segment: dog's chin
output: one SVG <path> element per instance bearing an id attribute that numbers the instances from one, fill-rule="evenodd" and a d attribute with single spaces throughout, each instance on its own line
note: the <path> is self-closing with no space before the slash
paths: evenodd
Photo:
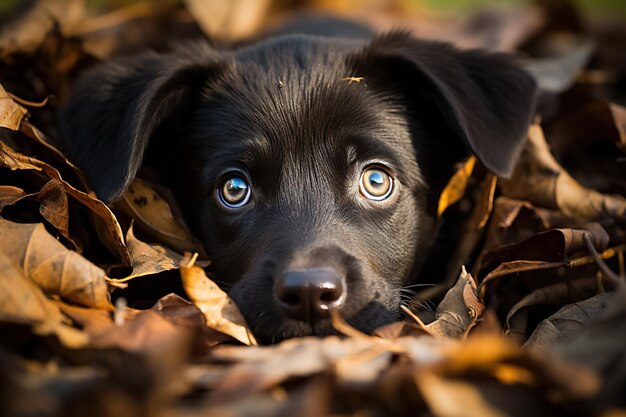
<path id="1" fill-rule="evenodd" d="M 290 338 L 312 336 L 318 336 L 341 335 L 333 326 L 329 318 L 311 323 L 290 319 L 280 314 L 266 312 L 258 314 L 243 311 L 247 319 L 252 332 L 259 343 L 264 344 L 274 344 Z M 360 331 L 369 334 L 380 327 L 398 320 L 398 309 L 392 309 L 376 301 L 368 303 L 356 313 L 346 317 L 340 309 L 338 313 L 350 325 Z"/>

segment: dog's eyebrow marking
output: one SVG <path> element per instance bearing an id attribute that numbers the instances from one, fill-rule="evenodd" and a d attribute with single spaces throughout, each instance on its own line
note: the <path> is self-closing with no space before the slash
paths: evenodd
<path id="1" fill-rule="evenodd" d="M 348 81 L 348 84 L 357 83 L 362 83 L 360 82 L 364 80 L 364 77 L 360 77 L 350 76 L 351 77 L 346 77 L 341 80 Z"/>
<path id="2" fill-rule="evenodd" d="M 350 166 L 354 165 L 357 161 L 358 159 L 358 155 L 357 151 L 356 146 L 352 145 L 348 145 L 347 149 L 346 150 L 346 155 L 348 163 L 349 167 Z"/>

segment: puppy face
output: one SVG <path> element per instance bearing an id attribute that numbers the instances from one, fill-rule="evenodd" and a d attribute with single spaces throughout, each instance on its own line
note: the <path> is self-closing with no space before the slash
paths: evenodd
<path id="1" fill-rule="evenodd" d="M 330 334 L 329 311 L 334 309 L 359 329 L 370 331 L 397 318 L 401 288 L 417 273 L 433 238 L 434 210 L 440 192 L 454 166 L 473 149 L 488 167 L 501 174 L 509 173 L 521 145 L 531 109 L 534 87 L 529 77 L 500 56 L 458 52 L 445 45 L 414 41 L 402 34 L 393 34 L 368 43 L 298 36 L 280 37 L 236 52 L 220 53 L 202 45 L 189 45 L 168 55 L 147 54 L 139 58 L 111 63 L 87 75 L 77 86 L 76 93 L 60 115 L 71 156 L 83 167 L 101 198 L 115 200 L 132 179 L 142 161 L 163 173 L 163 178 L 175 190 L 190 223 L 206 247 L 216 277 L 239 306 L 259 341 L 268 343 L 295 336 Z M 492 70 L 492 78 L 480 72 Z"/>

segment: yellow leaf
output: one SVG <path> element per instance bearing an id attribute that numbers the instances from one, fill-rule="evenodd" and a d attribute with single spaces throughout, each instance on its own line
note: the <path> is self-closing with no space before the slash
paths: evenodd
<path id="1" fill-rule="evenodd" d="M 444 189 L 439 199 L 437 214 L 440 216 L 444 213 L 447 208 L 460 200 L 466 189 L 468 180 L 472 173 L 475 166 L 476 160 L 475 156 L 471 156 L 465 163 L 452 177 Z"/>
<path id="2" fill-rule="evenodd" d="M 224 291 L 216 284 L 207 277 L 203 269 L 193 264 L 196 259 L 192 259 L 192 261 L 186 264 L 184 260 L 180 269 L 183 286 L 186 292 L 194 303 L 203 313 L 206 319 L 208 326 L 232 337 L 247 345 L 257 345 L 256 341 L 246 324 L 244 319 L 237 307 Z"/>

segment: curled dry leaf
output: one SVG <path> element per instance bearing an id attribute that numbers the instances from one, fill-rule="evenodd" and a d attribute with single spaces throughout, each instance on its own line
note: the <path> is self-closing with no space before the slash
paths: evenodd
<path id="1" fill-rule="evenodd" d="M 11 205 L 20 200 L 28 195 L 23 189 L 17 187 L 6 185 L 0 185 L 0 213 L 4 207 Z"/>
<path id="2" fill-rule="evenodd" d="M 584 330 L 586 327 L 599 320 L 616 299 L 616 292 L 601 292 L 594 296 L 575 303 L 567 304 L 554 314 L 540 323 L 523 347 L 540 348 L 548 349 L 552 346 L 556 345 Z"/>
<path id="3" fill-rule="evenodd" d="M 176 217 L 169 203 L 148 183 L 136 178 L 129 189 L 115 207 L 135 220 L 142 229 L 173 249 L 181 252 L 203 253 L 203 249 L 200 243 L 193 236 L 183 222 Z"/>
<path id="4" fill-rule="evenodd" d="M 0 83 L 0 127 L 8 128 L 15 131 L 19 129 L 21 123 L 27 113 L 26 109 L 14 101 L 5 90 Z"/>
<path id="5" fill-rule="evenodd" d="M 543 232 L 517 243 L 500 247 L 485 254 L 481 261 L 481 271 L 485 272 L 506 262 L 517 260 L 539 261 L 546 262 L 566 262 L 578 255 L 587 253 L 584 238 L 585 234 L 591 236 L 595 247 L 601 251 L 605 250 L 609 242 L 609 236 L 602 226 L 596 223 L 587 224 L 584 229 L 554 229 Z"/>
<path id="6" fill-rule="evenodd" d="M 180 270 L 183 287 L 190 298 L 194 303 L 203 313 L 206 319 L 208 326 L 230 336 L 247 345 L 256 345 L 256 340 L 247 326 L 243 317 L 235 304 L 220 287 L 207 277 L 203 269 L 194 264 L 195 258 L 190 261 L 184 260 L 181 263 Z"/>
<path id="7" fill-rule="evenodd" d="M 550 152 L 542 130 L 538 124 L 534 124 L 529 129 L 528 140 L 512 176 L 510 180 L 501 180 L 502 192 L 509 197 L 522 200 L 527 200 L 536 205 L 547 208 L 560 210 L 566 216 L 576 225 L 581 225 L 591 222 L 615 219 L 626 220 L 626 198 L 616 195 L 606 195 L 587 188 L 583 186 L 568 174 L 566 170 L 556 161 Z"/>
<path id="8" fill-rule="evenodd" d="M 547 305 L 570 305 L 593 296 L 598 290 L 598 282 L 596 277 L 579 279 L 573 281 L 565 281 L 561 282 L 537 289 L 524 297 L 511 308 L 507 315 L 506 322 L 509 336 L 514 340 L 520 343 L 524 342 L 526 338 L 528 322 L 528 308 L 536 306 Z"/>
<path id="9" fill-rule="evenodd" d="M 44 174 L 51 179 L 55 179 L 61 183 L 68 194 L 94 214 L 95 224 L 104 244 L 115 254 L 117 254 L 124 264 L 130 265 L 130 258 L 124 240 L 121 227 L 116 218 L 109 208 L 101 201 L 84 192 L 77 189 L 73 186 L 63 180 L 58 170 L 46 163 L 31 157 L 26 156 L 12 150 L 6 144 L 0 143 L 0 166 L 8 168 L 12 170 L 32 170 L 40 172 Z"/>
<path id="10" fill-rule="evenodd" d="M 71 348 L 77 348 L 85 346 L 88 341 L 87 335 L 63 323 L 63 316 L 55 304 L 47 298 L 38 286 L 15 264 L 15 260 L 10 258 L 10 254 L 0 249 L 0 320 L 8 322 L 34 325 L 33 329 L 36 334 L 43 335 L 55 334 L 63 344 Z M 2 227 L 0 234 L 3 238 L 0 242 L 6 242 L 6 236 Z"/>
<path id="11" fill-rule="evenodd" d="M 104 271 L 75 252 L 71 251 L 66 248 L 47 232 L 43 224 L 20 224 L 0 219 L 0 251 L 18 267 L 26 277 L 31 278 L 46 294 L 55 295 L 84 306 L 105 309 L 111 308 L 107 284 Z"/>
<path id="12" fill-rule="evenodd" d="M 476 281 L 462 266 L 462 270 L 457 282 L 446 294 L 443 300 L 438 306 L 435 321 L 425 326 L 424 329 L 432 335 L 445 338 L 456 338 L 465 336 L 474 325 L 484 310 L 484 306 L 478 297 Z"/>
<path id="13" fill-rule="evenodd" d="M 133 224 L 131 224 L 126 234 L 126 242 L 129 252 L 132 271 L 130 275 L 122 279 L 111 281 L 126 281 L 135 278 L 159 273 L 168 270 L 177 269 L 182 257 L 175 253 L 160 246 L 146 243 L 136 238 L 133 231 Z"/>

